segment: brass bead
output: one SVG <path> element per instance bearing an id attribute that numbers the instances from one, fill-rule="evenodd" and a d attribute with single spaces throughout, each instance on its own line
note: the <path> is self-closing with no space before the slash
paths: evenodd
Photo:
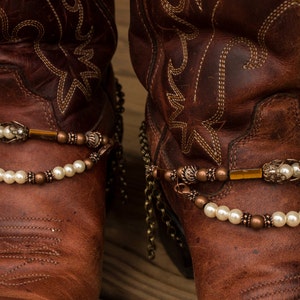
<path id="1" fill-rule="evenodd" d="M 228 170 L 224 167 L 218 167 L 216 171 L 216 179 L 219 181 L 226 181 L 228 178 Z"/>
<path id="2" fill-rule="evenodd" d="M 42 172 L 38 172 L 40 173 L 36 173 L 34 179 L 35 183 L 38 184 L 44 184 L 46 181 L 46 175 Z"/>
<path id="3" fill-rule="evenodd" d="M 196 173 L 196 177 L 198 181 L 202 182 L 206 182 L 207 180 L 207 170 L 203 168 L 200 168 Z"/>
<path id="4" fill-rule="evenodd" d="M 158 169 L 156 166 L 153 170 L 152 175 L 156 180 L 158 177 Z"/>
<path id="5" fill-rule="evenodd" d="M 77 136 L 76 144 L 79 145 L 84 145 L 86 142 L 86 138 L 84 134 L 80 133 L 78 133 Z"/>
<path id="6" fill-rule="evenodd" d="M 164 179 L 168 181 L 169 182 L 173 181 L 171 179 L 172 171 L 170 170 L 166 170 L 164 173 Z"/>
<path id="7" fill-rule="evenodd" d="M 85 165 L 86 165 L 86 169 L 89 170 L 93 168 L 94 164 L 94 163 L 90 158 L 86 158 L 84 161 Z"/>
<path id="8" fill-rule="evenodd" d="M 264 227 L 264 220 L 263 216 L 257 215 L 253 215 L 255 216 L 252 216 L 250 223 L 250 227 L 254 229 L 260 229 Z"/>
<path id="9" fill-rule="evenodd" d="M 57 133 L 57 139 L 58 143 L 62 143 L 63 144 L 67 143 L 68 139 L 68 134 L 66 132 L 60 131 Z"/>
<path id="10" fill-rule="evenodd" d="M 182 174 L 184 167 L 179 167 L 176 172 L 177 172 L 177 174 L 178 178 L 182 178 Z"/>
<path id="11" fill-rule="evenodd" d="M 109 138 L 106 136 L 102 136 L 102 143 L 105 145 L 109 143 Z"/>
<path id="12" fill-rule="evenodd" d="M 199 195 L 197 196 L 196 196 L 195 200 L 194 204 L 195 202 L 196 207 L 200 208 L 198 209 L 203 209 L 204 206 L 208 203 L 208 199 L 204 196 Z"/>

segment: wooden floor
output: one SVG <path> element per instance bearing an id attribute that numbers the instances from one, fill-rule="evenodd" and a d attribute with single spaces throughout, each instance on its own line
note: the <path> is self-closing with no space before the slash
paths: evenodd
<path id="1" fill-rule="evenodd" d="M 127 37 L 129 22 L 129 0 L 116 0 L 116 13 L 119 35 L 119 42 L 118 49 L 113 62 L 116 74 L 123 86 L 126 96 L 124 119 L 125 124 L 124 147 L 127 164 L 128 202 L 124 205 L 119 201 L 114 202 L 107 218 L 105 233 L 105 252 L 103 268 L 103 279 L 101 300 L 149 300 L 153 299 L 168 300 L 196 300 L 193 280 L 185 279 L 177 270 L 168 257 L 158 240 L 156 257 L 155 261 L 148 261 L 146 254 L 146 231 L 144 207 L 144 170 L 139 148 L 138 136 L 140 123 L 143 119 L 146 93 L 136 78 L 130 63 Z"/>

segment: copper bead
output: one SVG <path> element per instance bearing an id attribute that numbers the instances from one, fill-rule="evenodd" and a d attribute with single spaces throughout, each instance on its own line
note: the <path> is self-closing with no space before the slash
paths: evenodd
<path id="1" fill-rule="evenodd" d="M 94 164 L 94 163 L 90 158 L 86 158 L 84 161 L 85 165 L 86 165 L 86 169 L 89 170 L 93 168 Z"/>
<path id="2" fill-rule="evenodd" d="M 152 172 L 152 176 L 156 179 L 158 178 L 158 168 L 156 167 L 154 167 Z"/>
<path id="3" fill-rule="evenodd" d="M 177 172 L 177 177 L 182 179 L 182 175 L 184 167 L 179 167 L 176 172 Z"/>
<path id="4" fill-rule="evenodd" d="M 57 133 L 57 139 L 58 143 L 62 143 L 63 144 L 67 143 L 68 139 L 68 134 L 66 132 L 60 131 Z"/>
<path id="5" fill-rule="evenodd" d="M 201 168 L 196 172 L 196 177 L 198 181 L 202 182 L 206 182 L 207 180 L 207 169 Z"/>
<path id="6" fill-rule="evenodd" d="M 45 173 L 41 172 L 37 173 L 36 172 L 34 179 L 36 184 L 44 184 L 46 181 L 46 177 Z"/>
<path id="7" fill-rule="evenodd" d="M 84 145 L 86 142 L 86 138 L 84 134 L 80 133 L 78 133 L 77 136 L 76 144 L 79 145 Z"/>
<path id="8" fill-rule="evenodd" d="M 250 223 L 250 227 L 254 229 L 260 229 L 264 227 L 264 217 L 259 215 L 255 215 L 253 216 L 252 217 Z"/>
<path id="9" fill-rule="evenodd" d="M 107 145 L 109 142 L 110 141 L 108 137 L 106 136 L 102 136 L 102 143 L 105 145 Z"/>
<path id="10" fill-rule="evenodd" d="M 202 208 L 208 203 L 208 199 L 204 196 L 199 195 L 197 196 L 196 196 L 194 204 L 200 209 L 204 209 Z"/>
<path id="11" fill-rule="evenodd" d="M 216 179 L 219 181 L 226 181 L 228 178 L 228 170 L 224 167 L 218 167 L 216 171 Z"/>
<path id="12" fill-rule="evenodd" d="M 164 173 L 164 179 L 168 181 L 169 182 L 173 181 L 172 180 L 171 178 L 172 172 L 171 170 L 166 170 Z"/>

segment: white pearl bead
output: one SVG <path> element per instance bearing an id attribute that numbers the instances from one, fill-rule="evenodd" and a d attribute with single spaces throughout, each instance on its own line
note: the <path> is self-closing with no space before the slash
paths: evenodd
<path id="1" fill-rule="evenodd" d="M 214 202 L 210 202 L 206 204 L 204 208 L 204 212 L 207 217 L 212 218 L 216 217 L 216 211 L 218 207 L 217 204 L 213 203 Z"/>
<path id="2" fill-rule="evenodd" d="M 3 179 L 5 183 L 10 184 L 11 184 L 15 182 L 15 173 L 13 171 L 9 170 L 10 171 L 6 171 L 3 176 Z"/>
<path id="3" fill-rule="evenodd" d="M 2 126 L 0 126 L 0 138 L 3 138 L 4 136 L 4 127 Z"/>
<path id="4" fill-rule="evenodd" d="M 11 131 L 9 127 L 10 126 L 7 126 L 4 128 L 3 135 L 4 133 L 4 137 L 8 138 L 6 139 L 11 139 L 15 137 L 15 136 Z"/>
<path id="5" fill-rule="evenodd" d="M 291 227 L 295 227 L 299 225 L 300 223 L 300 217 L 299 213 L 298 213 L 295 211 L 291 211 L 286 214 L 286 221 L 287 225 Z"/>
<path id="6" fill-rule="evenodd" d="M 299 163 L 294 163 L 293 165 L 292 163 L 293 173 L 294 177 L 299 178 L 300 178 L 300 167 Z"/>
<path id="7" fill-rule="evenodd" d="M 229 214 L 229 217 L 228 218 L 230 223 L 235 224 L 235 225 L 240 224 L 242 220 L 243 212 L 241 210 L 237 209 L 232 209 Z"/>
<path id="8" fill-rule="evenodd" d="M 21 171 L 17 171 L 14 176 L 15 178 L 15 182 L 17 182 L 19 184 L 24 184 L 26 182 L 27 178 L 27 173 L 25 171 L 19 170 Z"/>
<path id="9" fill-rule="evenodd" d="M 279 169 L 280 174 L 284 175 L 286 178 L 287 179 L 291 178 L 292 177 L 294 172 L 292 166 L 291 166 L 287 164 L 283 164 Z"/>
<path id="10" fill-rule="evenodd" d="M 68 177 L 73 177 L 75 174 L 75 170 L 72 164 L 67 164 L 64 166 L 65 176 Z"/>
<path id="11" fill-rule="evenodd" d="M 225 221 L 228 220 L 230 209 L 226 206 L 222 205 L 218 207 L 216 211 L 216 215 L 217 219 L 221 221 Z"/>
<path id="12" fill-rule="evenodd" d="M 76 160 L 73 164 L 74 169 L 76 173 L 82 173 L 84 172 L 86 167 L 84 162 L 81 160 Z"/>
<path id="13" fill-rule="evenodd" d="M 4 171 L 1 167 L 0 170 L 0 182 L 4 181 L 3 180 L 3 178 L 5 171 L 5 169 Z"/>
<path id="14" fill-rule="evenodd" d="M 58 166 L 59 167 L 56 167 L 52 170 L 53 176 L 56 180 L 62 180 L 65 176 L 65 172 L 63 168 Z"/>
<path id="15" fill-rule="evenodd" d="M 282 212 L 274 212 L 272 215 L 273 225 L 276 227 L 281 227 L 285 225 L 286 223 L 286 215 Z"/>

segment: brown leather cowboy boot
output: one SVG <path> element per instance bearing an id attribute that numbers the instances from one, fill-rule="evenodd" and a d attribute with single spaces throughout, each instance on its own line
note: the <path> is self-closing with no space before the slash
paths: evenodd
<path id="1" fill-rule="evenodd" d="M 146 111 L 146 130 L 150 152 L 147 176 L 160 182 L 166 200 L 158 199 L 156 204 L 164 214 L 163 218 L 175 238 L 179 237 L 166 216 L 169 205 L 181 222 L 192 258 L 198 299 L 300 299 L 299 225 L 299 171 L 300 149 L 299 139 L 300 37 L 300 2 L 292 0 L 243 1 L 167 0 L 154 1 L 132 0 L 132 13 L 130 37 L 132 61 L 138 76 L 149 93 Z M 153 225 L 150 221 L 150 236 Z"/>
<path id="2" fill-rule="evenodd" d="M 115 95 L 115 81 L 110 64 L 116 45 L 116 31 L 114 22 L 112 1 L 83 0 L 69 1 L 0 1 L 1 40 L 0 45 L 0 149 L 1 157 L 0 180 L 0 299 L 99 299 L 103 242 L 103 226 L 105 214 L 105 202 L 108 155 L 114 143 L 117 103 Z"/>

